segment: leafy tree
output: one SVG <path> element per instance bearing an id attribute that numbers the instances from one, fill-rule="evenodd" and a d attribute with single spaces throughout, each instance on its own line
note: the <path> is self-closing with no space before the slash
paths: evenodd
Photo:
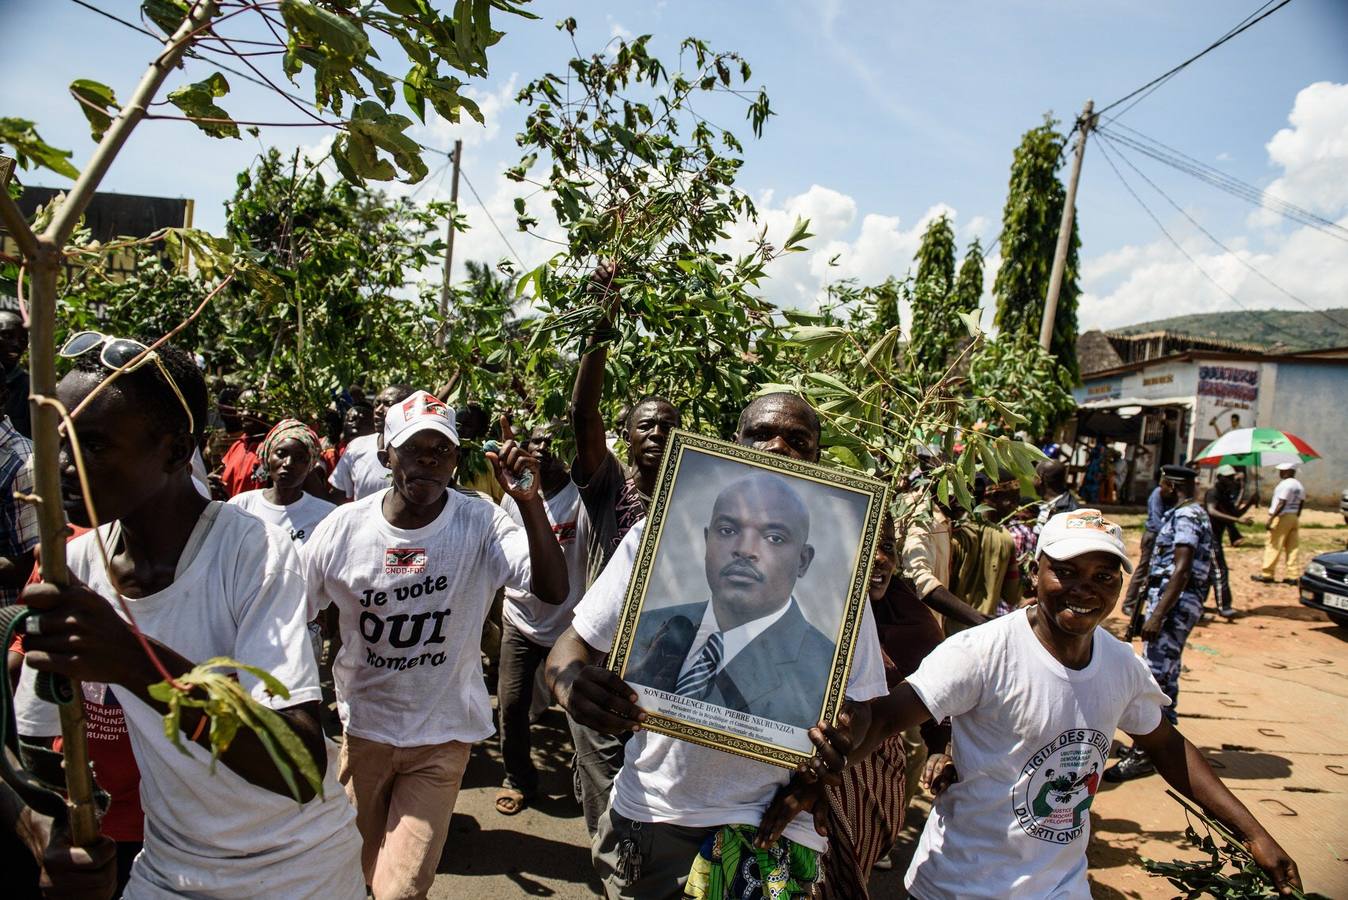
<path id="1" fill-rule="evenodd" d="M 955 285 L 956 250 L 954 233 L 947 216 L 943 214 L 930 222 L 923 236 L 916 255 L 917 274 L 907 289 L 912 318 L 908 351 L 911 365 L 915 372 L 926 378 L 942 370 L 950 347 L 951 326 L 949 312 L 949 300 Z"/>
<path id="2" fill-rule="evenodd" d="M 210 346 L 211 360 L 257 387 L 278 412 L 301 415 L 325 408 L 334 391 L 356 380 L 382 384 L 395 380 L 432 385 L 446 376 L 433 342 L 438 316 L 438 286 L 419 279 L 422 272 L 431 271 L 443 253 L 442 227 L 449 206 L 435 202 L 422 207 L 346 181 L 329 184 L 317 169 L 301 170 L 297 159 L 286 161 L 273 149 L 251 169 L 239 174 L 235 196 L 227 205 L 227 232 L 240 252 L 281 278 L 285 291 L 271 301 L 252 291 L 239 290 L 219 310 L 227 324 L 220 342 Z"/>
<path id="3" fill-rule="evenodd" d="M 607 52 L 572 58 L 566 75 L 550 73 L 525 86 L 518 99 L 533 108 L 518 139 L 526 154 L 507 176 L 546 192 L 566 238 L 566 252 L 520 278 L 520 291 L 532 291 L 543 317 L 532 329 L 529 353 L 560 337 L 568 353 L 579 350 L 573 338 L 601 329 L 615 346 L 608 356 L 608 383 L 631 393 L 663 392 L 686 410 L 690 423 L 727 431 L 747 394 L 769 378 L 775 350 L 775 308 L 755 292 L 772 258 L 797 249 L 808 236 L 802 222 L 779 248 L 760 236 L 747 253 L 733 258 L 721 245 L 733 224 L 754 217 L 753 203 L 733 183 L 742 163 L 739 139 L 702 116 L 695 105 L 720 99 L 742 104 L 756 135 L 772 113 L 765 91 L 750 89 L 751 68 L 737 53 L 713 51 L 705 42 L 690 37 L 682 43 L 679 64 L 672 68 L 650 53 L 648 35 L 610 43 Z M 570 372 L 557 372 L 537 384 L 539 410 L 548 416 L 562 413 L 570 393 Z M 610 292 L 594 290 L 588 276 L 600 261 L 616 262 L 619 272 Z M 537 226 L 524 197 L 516 200 L 519 228 L 528 231 Z M 613 414 L 626 397 L 612 396 L 607 411 Z M 574 35 L 574 19 L 558 25 Z"/>
<path id="4" fill-rule="evenodd" d="M 970 244 L 959 270 L 951 297 L 951 308 L 957 313 L 972 314 L 980 308 L 983 290 L 984 276 L 984 262 L 981 244 L 976 237 Z"/>
<path id="5" fill-rule="evenodd" d="M 1066 192 L 1057 174 L 1063 158 L 1067 137 L 1055 129 L 1058 122 L 1046 116 L 1044 124 L 1025 133 L 1013 159 L 1006 203 L 1003 212 L 1002 261 L 992 288 L 997 299 L 996 326 L 1004 332 L 1038 337 Z M 1077 324 L 1079 239 L 1075 216 L 1059 299 L 1050 349 L 1073 383 L 1080 377 L 1075 350 Z"/>
<path id="6" fill-rule="evenodd" d="M 966 421 L 987 428 L 993 434 L 1011 434 L 1022 429 L 1036 439 L 1051 432 L 1052 428 L 1075 408 L 1074 398 L 1067 387 L 1069 376 L 1057 359 L 1039 346 L 1037 337 L 1023 333 L 1003 332 L 994 339 L 983 344 L 972 356 L 969 374 L 969 387 L 974 401 L 966 412 Z"/>

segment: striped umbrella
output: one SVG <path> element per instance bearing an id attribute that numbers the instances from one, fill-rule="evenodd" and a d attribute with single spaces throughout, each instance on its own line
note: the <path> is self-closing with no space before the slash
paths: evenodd
<path id="1" fill-rule="evenodd" d="M 1271 466 L 1287 463 L 1299 463 L 1321 457 L 1305 440 L 1290 433 L 1271 428 L 1243 428 L 1233 430 L 1223 435 L 1206 447 L 1189 462 L 1196 465 Z"/>

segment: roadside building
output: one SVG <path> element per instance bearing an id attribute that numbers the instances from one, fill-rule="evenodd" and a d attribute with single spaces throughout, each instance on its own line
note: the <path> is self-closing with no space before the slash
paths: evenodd
<path id="1" fill-rule="evenodd" d="M 1325 456 L 1304 466 L 1299 474 L 1311 503 L 1334 505 L 1348 484 L 1348 416 L 1343 413 L 1348 391 L 1348 347 L 1291 353 L 1266 353 L 1259 346 L 1165 332 L 1130 335 L 1094 331 L 1083 334 L 1077 343 L 1083 384 L 1073 391 L 1079 407 L 1067 437 L 1074 447 L 1074 460 L 1099 441 L 1121 448 L 1127 468 L 1120 500 L 1139 503 L 1150 491 L 1160 466 L 1185 461 L 1232 427 L 1274 427 L 1297 434 Z"/>

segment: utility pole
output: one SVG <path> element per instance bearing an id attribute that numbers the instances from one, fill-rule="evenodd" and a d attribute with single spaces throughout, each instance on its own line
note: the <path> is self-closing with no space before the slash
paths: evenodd
<path id="1" fill-rule="evenodd" d="M 454 225 L 454 217 L 457 212 L 457 206 L 462 146 L 462 140 L 455 140 L 452 162 L 451 198 L 451 211 L 447 222 L 445 255 L 439 311 L 443 322 L 437 332 L 437 346 L 443 346 L 446 339 L 445 327 L 443 323 L 448 314 L 452 262 L 455 230 Z"/>
<path id="2" fill-rule="evenodd" d="M 1046 351 L 1050 350 L 1058 302 L 1072 233 L 1075 201 L 1087 136 L 1094 126 L 1093 100 L 1086 100 L 1079 123 L 1079 136 L 1069 179 L 1055 254 L 1052 265 L 1041 326 L 1040 339 L 1041 347 Z"/>

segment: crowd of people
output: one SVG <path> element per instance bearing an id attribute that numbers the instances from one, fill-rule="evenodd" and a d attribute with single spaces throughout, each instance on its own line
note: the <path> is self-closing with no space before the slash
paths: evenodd
<path id="1" fill-rule="evenodd" d="M 882 526 L 839 717 L 809 729 L 817 754 L 793 772 L 648 730 L 634 690 L 607 666 L 666 445 L 682 414 L 669 399 L 633 393 L 617 436 L 601 414 L 605 386 L 606 328 L 598 329 L 579 360 L 568 421 L 532 422 L 470 404 L 457 411 L 427 385 L 352 386 L 317 414 L 270 416 L 253 390 L 222 389 L 211 404 L 206 379 L 188 352 L 85 331 L 68 339 L 58 399 L 77 414 L 60 456 L 71 584 L 42 584 L 34 572 L 35 528 L 26 443 L 11 417 L 0 423 L 0 474 L 6 526 L 0 590 L 32 611 L 9 653 L 18 733 L 29 747 L 60 750 L 60 717 L 34 686 L 36 672 L 60 673 L 82 681 L 94 769 L 110 800 L 100 846 L 72 849 L 64 836 L 16 828 L 35 855 L 6 871 L 16 895 L 414 898 L 430 891 L 472 747 L 497 736 L 503 769 L 495 810 L 510 818 L 540 799 L 530 731 L 540 678 L 570 723 L 575 791 L 589 834 L 594 870 L 608 898 L 867 897 L 871 872 L 886 865 L 913 795 L 924 786 L 936 799 L 904 882 L 913 897 L 1085 897 L 1089 814 L 1101 782 L 1157 773 L 1242 838 L 1282 893 L 1300 886 L 1294 862 L 1175 728 L 1182 648 L 1223 565 L 1217 533 L 1235 536 L 1248 508 L 1224 479 L 1199 503 L 1194 469 L 1167 466 L 1150 504 L 1141 560 L 1135 567 L 1118 525 L 1077 501 L 1060 460 L 1041 461 L 1029 503 L 1017 483 L 978 478 L 972 510 L 935 500 L 924 486 L 935 451 L 906 478 L 912 501 L 929 506 L 919 524 Z M 264 736 L 243 727 L 215 761 L 205 714 L 185 707 L 172 743 L 153 686 L 220 656 L 269 670 L 290 689 L 284 698 L 244 671 L 241 684 L 281 716 L 321 769 L 321 788 L 287 782 Z M 809 463 L 821 458 L 820 418 L 802 396 L 765 392 L 743 407 L 731 441 Z M 1295 566 L 1296 517 L 1303 495 L 1288 472 L 1274 498 L 1267 578 L 1282 554 Z M 1122 595 L 1139 609 L 1142 658 L 1102 627 Z M 695 677 L 711 677 L 726 660 L 708 650 L 722 627 L 688 651 Z M 337 720 L 330 721 L 321 681 L 331 674 Z M 1133 742 L 1110 766 L 1116 730 Z"/>

